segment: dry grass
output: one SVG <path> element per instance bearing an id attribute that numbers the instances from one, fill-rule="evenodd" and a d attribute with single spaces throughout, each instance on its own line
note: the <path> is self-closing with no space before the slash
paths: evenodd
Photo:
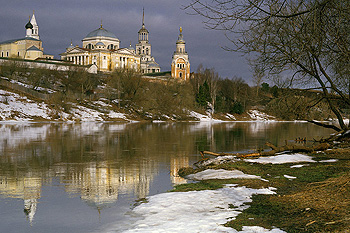
<path id="1" fill-rule="evenodd" d="M 324 232 L 333 232 L 337 231 L 342 232 L 350 232 L 350 172 L 348 172 L 336 178 L 331 178 L 322 182 L 312 183 L 306 186 L 304 190 L 291 195 L 285 195 L 283 199 L 285 203 L 292 203 L 305 212 L 303 218 L 299 219 L 301 225 L 305 225 L 305 230 L 309 231 Z"/>
<path id="2" fill-rule="evenodd" d="M 244 173 L 258 175 L 270 181 L 268 183 L 257 180 L 239 180 L 235 179 L 222 181 L 213 180 L 194 184 L 189 184 L 176 191 L 182 191 L 182 189 L 195 189 L 199 188 L 204 189 L 219 187 L 220 183 L 233 183 L 243 186 L 257 188 L 272 186 L 277 188 L 277 195 L 254 195 L 253 200 L 249 208 L 244 211 L 234 220 L 225 225 L 241 231 L 242 226 L 261 226 L 266 228 L 277 227 L 289 233 L 310 232 L 350 232 L 350 147 L 342 148 L 344 147 L 311 154 L 317 161 L 332 159 L 338 159 L 338 162 L 326 163 L 312 163 L 301 168 L 290 168 L 290 164 L 280 165 L 268 165 L 256 164 L 252 165 L 243 161 L 212 166 L 209 168 L 230 170 L 235 169 L 243 171 Z M 297 177 L 297 179 L 289 180 L 283 178 L 283 174 L 288 174 Z M 198 172 L 187 168 L 184 173 Z"/>

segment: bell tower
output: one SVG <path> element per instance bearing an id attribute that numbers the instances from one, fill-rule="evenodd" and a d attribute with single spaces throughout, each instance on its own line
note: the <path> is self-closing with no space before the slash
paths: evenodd
<path id="1" fill-rule="evenodd" d="M 190 77 L 190 65 L 188 55 L 185 46 L 186 44 L 183 38 L 182 29 L 182 27 L 180 27 L 180 33 L 178 37 L 178 39 L 176 43 L 176 49 L 174 53 L 172 58 L 171 71 L 171 76 L 178 79 L 183 80 L 188 80 Z"/>
<path id="2" fill-rule="evenodd" d="M 25 26 L 26 30 L 26 37 L 31 37 L 40 40 L 39 35 L 39 28 L 37 24 L 34 12 L 33 10 L 33 14 L 29 21 Z"/>
<path id="3" fill-rule="evenodd" d="M 142 22 L 142 26 L 140 30 L 138 32 L 138 42 L 135 47 L 136 47 L 136 54 L 140 56 L 141 56 L 141 72 L 144 73 L 151 73 L 160 72 L 160 67 L 158 66 L 160 65 L 155 62 L 155 58 L 151 55 L 151 45 L 149 42 L 149 31 L 146 29 L 144 21 L 144 10 L 143 8 Z"/>

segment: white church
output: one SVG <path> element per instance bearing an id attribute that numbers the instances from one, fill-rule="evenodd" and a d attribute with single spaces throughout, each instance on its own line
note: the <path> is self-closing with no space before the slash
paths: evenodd
<path id="1" fill-rule="evenodd" d="M 82 41 L 82 47 L 72 45 L 68 47 L 64 53 L 60 54 L 62 60 L 70 61 L 74 64 L 81 65 L 95 64 L 98 68 L 99 71 L 108 72 L 120 68 L 124 68 L 133 69 L 141 72 L 142 73 L 153 73 L 160 72 L 160 66 L 155 62 L 155 58 L 151 54 L 152 49 L 149 40 L 149 32 L 146 28 L 144 22 L 144 14 L 143 12 L 142 22 L 142 26 L 138 33 L 138 44 L 136 44 L 136 49 L 130 45 L 129 47 L 121 48 L 120 45 L 120 41 L 115 34 L 104 28 L 103 27 L 102 22 L 100 28 L 99 28 L 87 34 L 87 35 Z"/>

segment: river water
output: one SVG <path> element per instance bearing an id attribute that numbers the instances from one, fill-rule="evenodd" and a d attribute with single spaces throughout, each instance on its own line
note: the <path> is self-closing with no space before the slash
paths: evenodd
<path id="1" fill-rule="evenodd" d="M 117 222 L 128 221 L 128 214 L 137 200 L 169 190 L 176 184 L 186 183 L 186 180 L 175 175 L 178 168 L 191 165 L 200 159 L 199 150 L 232 152 L 253 151 L 261 148 L 268 149 L 263 144 L 267 141 L 280 146 L 287 140 L 293 140 L 299 137 L 305 137 L 310 140 L 328 136 L 332 131 L 308 123 L 276 122 L 237 122 L 232 123 L 85 123 L 77 124 L 55 123 L 46 124 L 40 123 L 0 124 L 0 232 L 98 232 L 106 226 Z"/>

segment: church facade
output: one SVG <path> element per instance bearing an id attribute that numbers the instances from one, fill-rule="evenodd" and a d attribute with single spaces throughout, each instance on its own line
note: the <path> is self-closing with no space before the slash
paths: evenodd
<path id="1" fill-rule="evenodd" d="M 171 69 L 171 76 L 174 78 L 186 81 L 187 80 L 189 80 L 190 76 L 190 64 L 188 55 L 186 51 L 185 45 L 186 45 L 184 40 L 183 38 L 182 29 L 180 26 L 180 33 L 178 39 L 176 43 L 176 49 L 174 53 L 172 58 Z"/>
<path id="2" fill-rule="evenodd" d="M 82 41 L 82 47 L 70 45 L 64 53 L 60 54 L 62 60 L 69 61 L 74 64 L 81 65 L 89 65 L 93 64 L 97 66 L 99 71 L 105 72 L 114 70 L 120 68 L 124 68 L 133 69 L 139 71 L 140 69 L 140 56 L 135 53 L 135 49 L 130 46 L 129 48 L 120 48 L 120 42 L 118 38 L 111 32 L 105 29 L 102 25 L 97 29 L 89 33 Z"/>
<path id="3" fill-rule="evenodd" d="M 144 24 L 144 14 L 143 12 L 142 27 L 138 33 L 138 42 L 135 47 L 136 49 L 131 45 L 127 48 L 120 48 L 120 41 L 113 33 L 105 29 L 102 25 L 97 29 L 89 33 L 82 41 L 82 47 L 72 45 L 68 47 L 64 53 L 60 54 L 62 59 L 78 65 L 88 65 L 93 64 L 97 66 L 99 71 L 106 72 L 121 68 L 133 69 L 141 72 L 142 73 L 151 73 L 160 72 L 160 68 L 151 54 L 151 45 L 148 39 L 149 33 Z"/>
<path id="4" fill-rule="evenodd" d="M 39 58 L 49 59 L 53 59 L 53 55 L 48 55 L 44 54 L 44 50 L 39 35 L 39 28 L 35 16 L 34 11 L 32 17 L 29 18 L 29 22 L 25 25 L 26 35 L 24 38 L 14 39 L 0 42 L 0 57 L 8 57 L 35 60 Z"/>

